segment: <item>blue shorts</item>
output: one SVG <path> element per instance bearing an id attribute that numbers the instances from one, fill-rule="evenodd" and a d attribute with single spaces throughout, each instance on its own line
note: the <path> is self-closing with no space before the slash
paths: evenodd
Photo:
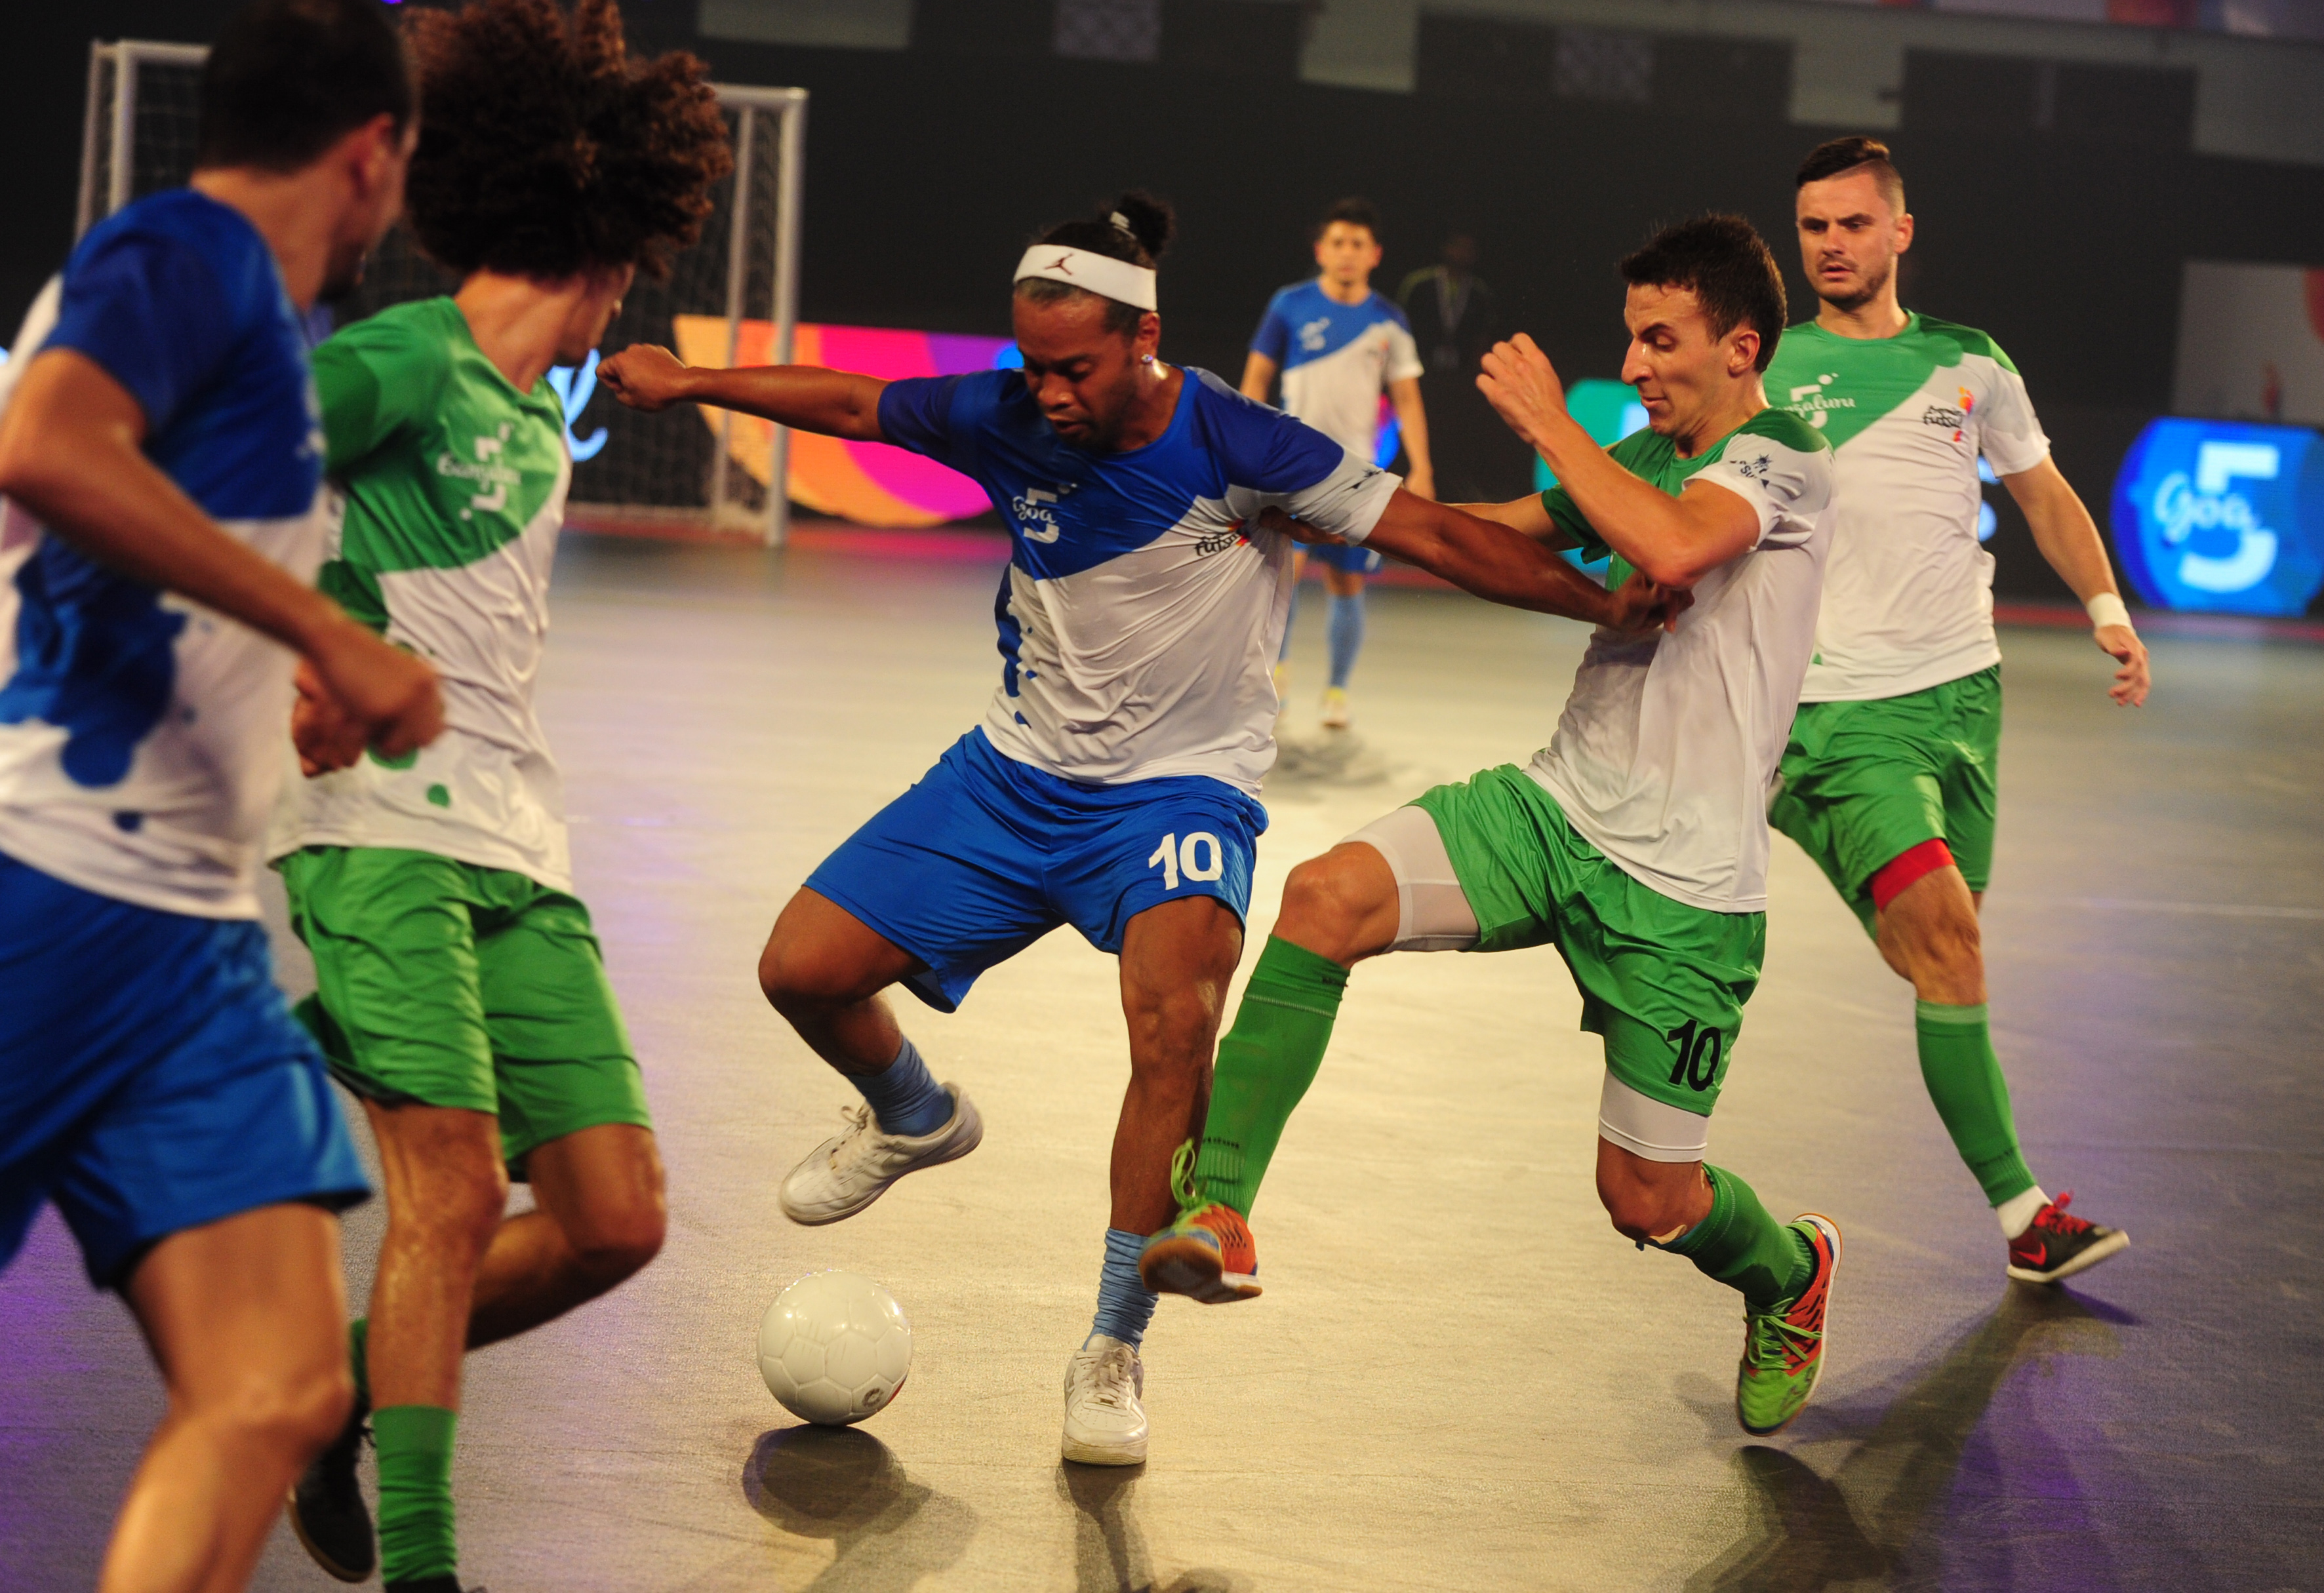
<path id="1" fill-rule="evenodd" d="M 43 1201 L 53 1200 L 79 1243 L 93 1284 L 118 1288 L 152 1245 L 173 1233 L 271 1204 L 301 1201 L 341 1211 L 370 1193 L 314 1043 L 292 1018 L 273 981 L 265 929 L 257 921 L 207 919 L 155 910 L 88 892 L 6 856 L 0 856 L 0 1267 L 14 1258 Z"/>
<path id="2" fill-rule="evenodd" d="M 1305 551 L 1310 560 L 1343 571 L 1359 575 L 1369 575 L 1377 571 L 1382 561 L 1381 554 L 1361 546 L 1321 543 L 1307 546 Z"/>
<path id="3" fill-rule="evenodd" d="M 1071 923 L 1100 951 L 1118 953 L 1129 919 L 1168 899 L 1209 895 L 1247 917 L 1257 838 L 1268 823 L 1259 802 L 1208 777 L 1169 777 L 1107 787 L 1067 780 L 1001 755 L 978 728 L 961 738 L 920 781 L 875 815 L 820 865 L 805 883 L 926 965 L 904 981 L 923 1002 L 953 1012 L 983 971 L 1012 956 L 1060 924 Z"/>

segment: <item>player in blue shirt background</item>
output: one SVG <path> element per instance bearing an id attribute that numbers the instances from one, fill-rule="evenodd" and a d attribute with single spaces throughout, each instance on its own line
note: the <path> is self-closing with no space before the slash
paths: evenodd
<path id="1" fill-rule="evenodd" d="M 1220 1007 L 1240 955 L 1277 704 L 1271 677 L 1292 584 L 1292 540 L 1256 523 L 1271 504 L 1356 542 L 1379 524 L 1404 523 L 1479 550 L 1478 590 L 1532 608 L 1634 627 L 1653 623 L 1652 601 L 1632 588 L 1606 594 L 1530 540 L 1411 494 L 1370 460 L 1203 372 L 1161 362 L 1154 264 L 1172 226 L 1167 207 L 1132 193 L 1109 216 L 1053 227 L 1019 262 L 1011 313 L 1024 369 L 890 382 L 802 365 L 732 371 L 686 368 L 665 350 L 635 346 L 601 364 L 598 376 L 624 402 L 648 410 L 687 401 L 721 405 L 830 436 L 899 444 L 976 478 L 1010 529 L 1011 555 L 996 605 L 1002 669 L 984 722 L 821 864 L 780 914 L 759 962 L 762 990 L 800 1036 L 865 1097 L 846 1132 L 813 1150 L 783 1183 L 782 1209 L 800 1223 L 835 1222 L 866 1208 L 903 1174 L 966 1156 L 982 1140 L 982 1120 L 959 1085 L 937 1083 L 881 992 L 898 983 L 942 1012 L 954 1009 L 980 974 L 1065 922 L 1119 961 L 1131 1072 L 1112 1150 L 1111 1212 L 1096 1316 L 1065 1377 L 1065 1458 L 1096 1464 L 1139 1464 L 1148 1447 L 1139 1348 L 1157 1300 L 1137 1275 L 1146 1237 L 1176 1216 L 1172 1171 L 1204 1123 Z"/>
<path id="2" fill-rule="evenodd" d="M 242 1588 L 294 1476 L 344 1422 L 351 1396 L 336 1212 L 369 1193 L 318 1054 L 276 990 L 254 890 L 262 838 L 289 752 L 296 654 L 319 760 L 410 752 L 442 728 L 433 669 L 357 625 L 311 587 L 328 528 L 302 319 L 318 295 L 349 289 L 399 207 L 417 110 L 398 38 L 373 0 L 257 0 L 228 23 L 206 63 L 192 184 L 141 199 L 90 230 L 33 305 L 0 386 L 0 1266 L 14 1256 L 43 1202 L 57 1205 L 98 1286 L 120 1291 L 161 1367 L 170 1403 L 125 1497 L 98 1587 L 154 1593 Z"/>
<path id="3" fill-rule="evenodd" d="M 1369 285 L 1382 256 L 1377 209 L 1369 200 L 1350 197 L 1329 208 L 1314 241 L 1318 276 L 1280 290 L 1271 299 L 1250 347 L 1240 391 L 1265 403 L 1280 373 L 1284 410 L 1358 455 L 1387 467 L 1399 442 L 1408 463 L 1407 491 L 1432 500 L 1436 493 L 1419 380 L 1425 372 L 1404 310 Z M 1323 544 L 1304 548 L 1295 557 L 1295 573 L 1311 557 L 1322 565 L 1329 598 L 1329 677 L 1321 721 L 1329 729 L 1347 729 L 1353 721 L 1347 686 L 1365 633 L 1365 578 L 1379 566 L 1381 556 L 1362 547 Z M 1385 388 L 1397 420 L 1395 439 L 1382 439 L 1379 426 L 1380 394 Z M 1287 661 L 1276 668 L 1278 695 L 1287 685 Z M 1290 638 L 1287 620 L 1283 645 L 1286 659 Z"/>

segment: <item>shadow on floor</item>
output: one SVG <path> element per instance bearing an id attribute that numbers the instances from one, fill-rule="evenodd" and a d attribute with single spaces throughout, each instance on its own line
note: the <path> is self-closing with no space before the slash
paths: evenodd
<path id="1" fill-rule="evenodd" d="M 1384 750 L 1370 743 L 1357 730 L 1296 732 L 1278 720 L 1277 730 L 1277 760 L 1268 775 L 1270 791 L 1278 787 L 1306 788 L 1371 787 L 1385 784 L 1397 772 L 1396 763 Z"/>
<path id="2" fill-rule="evenodd" d="M 1130 1506 L 1145 1467 L 1096 1467 L 1061 1461 L 1057 1473 L 1057 1494 L 1075 1509 L 1075 1593 L 1240 1593 L 1242 1585 L 1228 1573 L 1211 1570 L 1189 1570 L 1165 1585 L 1157 1583 L 1145 1538 Z"/>
<path id="3" fill-rule="evenodd" d="M 977 1515 L 966 1504 L 913 1481 L 883 1442 L 859 1429 L 806 1426 L 771 1430 L 757 1439 L 741 1478 L 744 1498 L 761 1516 L 789 1534 L 834 1541 L 835 1559 L 808 1587 L 822 1593 L 902 1593 L 959 1561 L 976 1531 Z"/>
<path id="4" fill-rule="evenodd" d="M 1961 1469 L 1965 1450 L 2005 1381 L 2023 1364 L 2053 1355 L 2113 1358 L 2121 1352 L 2114 1323 L 2135 1324 L 2135 1318 L 2061 1289 L 2013 1285 L 1995 1310 L 1954 1342 L 1932 1368 L 1879 1402 L 1877 1419 L 1858 1429 L 1847 1412 L 1827 1413 L 1839 1431 L 1802 1436 L 1862 1437 L 1828 1478 L 1784 1450 L 1754 1443 L 1738 1450 L 1735 1462 L 1750 1489 L 1759 1517 L 1747 1536 L 1686 1584 L 1689 1593 L 1809 1593 L 1856 1582 L 1886 1587 L 1913 1578 L 1906 1557 L 1925 1524 L 1945 1509 Z M 2104 1573 L 2091 1586 L 2115 1585 Z"/>

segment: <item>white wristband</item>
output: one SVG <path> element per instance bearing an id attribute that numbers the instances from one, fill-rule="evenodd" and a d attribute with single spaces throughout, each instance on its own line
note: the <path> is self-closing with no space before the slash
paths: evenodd
<path id="1" fill-rule="evenodd" d="M 2106 592 L 2087 600 L 2085 607 L 2094 629 L 2115 625 L 2130 628 L 2132 624 L 2130 613 L 2122 599 L 2116 593 Z"/>

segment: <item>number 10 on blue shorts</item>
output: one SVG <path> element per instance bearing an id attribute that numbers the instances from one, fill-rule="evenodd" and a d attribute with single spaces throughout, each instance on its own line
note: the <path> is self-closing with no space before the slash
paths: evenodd
<path id="1" fill-rule="evenodd" d="M 876 815 L 816 869 L 806 884 L 926 964 L 906 985 L 938 1010 L 954 1010 L 980 974 L 1062 924 L 1073 924 L 1097 950 L 1118 953 L 1130 918 L 1180 896 L 1211 896 L 1247 918 L 1257 838 L 1268 823 L 1259 801 L 1208 776 L 1170 777 L 1108 787 L 1065 779 L 1001 755 L 978 729 L 961 738 L 916 785 Z"/>

